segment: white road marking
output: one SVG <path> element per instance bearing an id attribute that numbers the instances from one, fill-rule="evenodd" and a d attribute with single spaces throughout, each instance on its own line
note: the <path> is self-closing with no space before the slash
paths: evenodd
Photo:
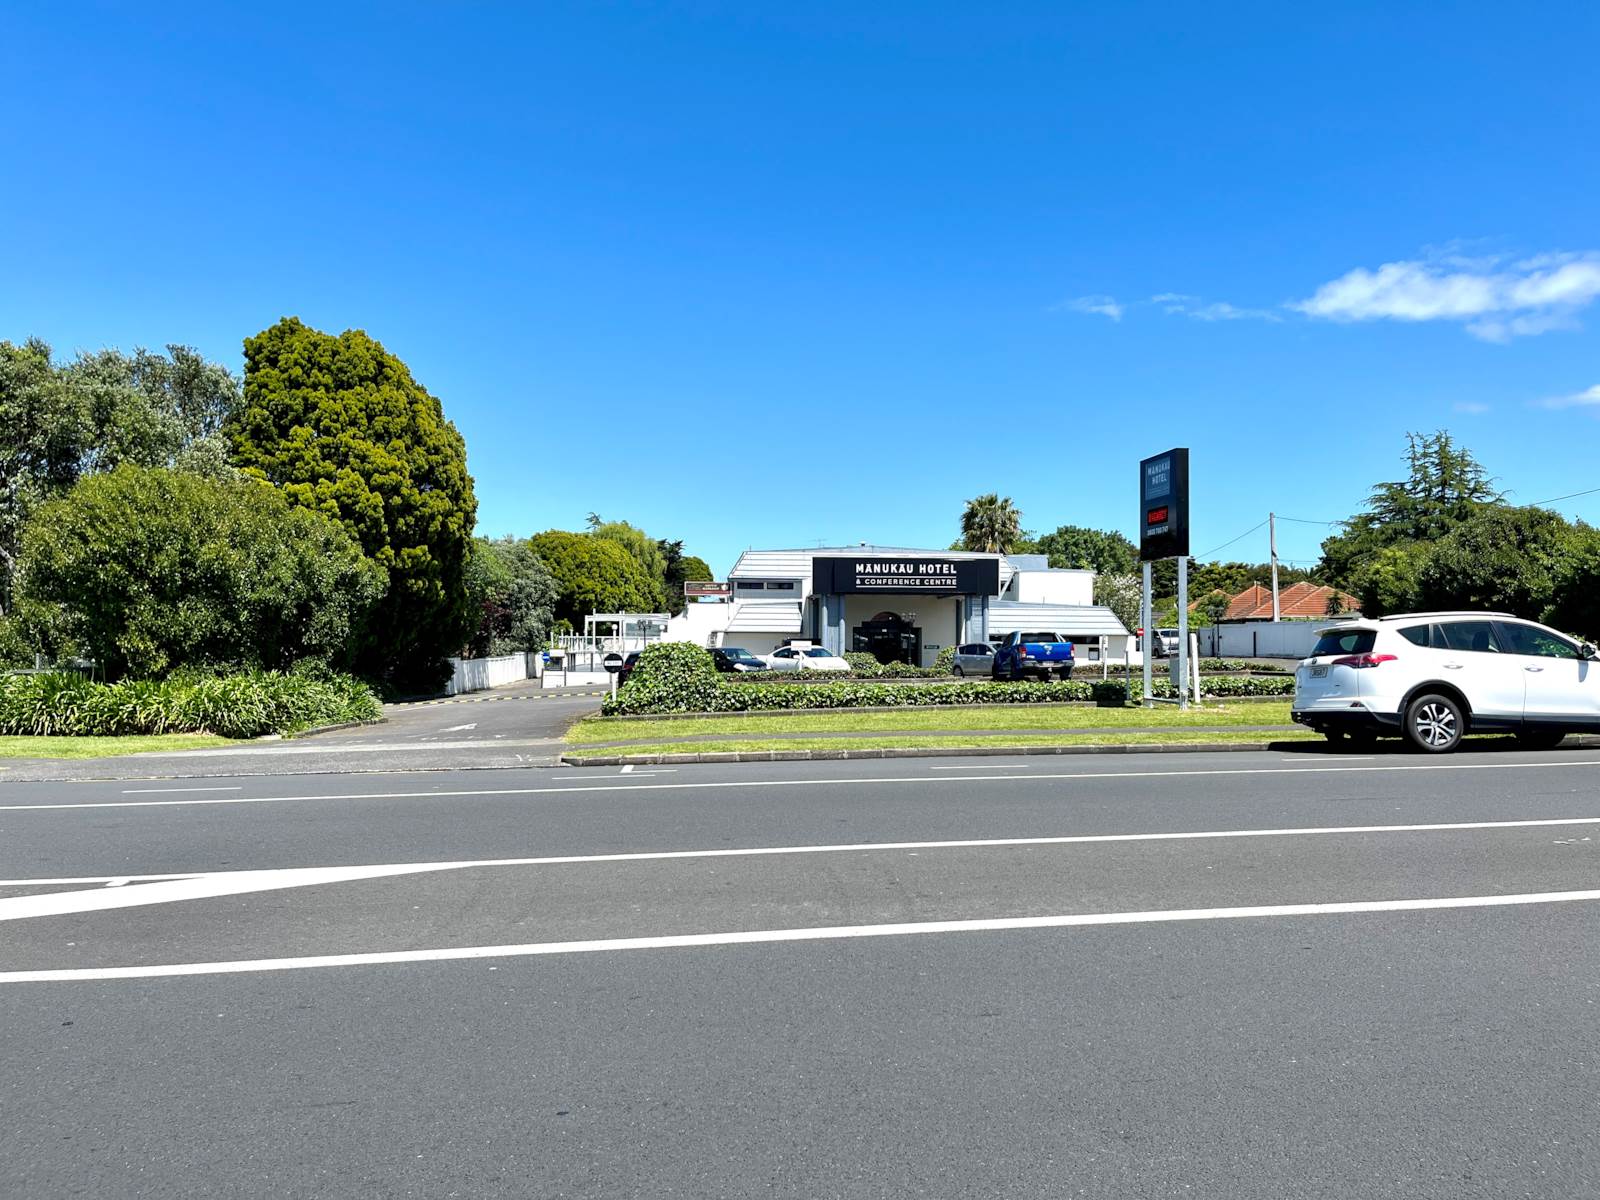
<path id="1" fill-rule="evenodd" d="M 1600 900 L 1600 890 L 1520 894 L 1251 906 L 1224 908 L 1134 911 L 847 926 L 779 929 L 501 945 L 195 963 L 0 972 L 0 983 L 59 982 L 231 974 L 333 967 L 756 944 L 970 932 L 986 932 L 1280 917 L 1360 914 L 1517 906 Z"/>
<path id="2" fill-rule="evenodd" d="M 15 920 L 125 908 L 309 886 L 440 870 L 432 864 L 386 864 L 373 866 L 278 869 L 221 873 L 146 883 L 136 887 L 118 887 L 110 880 L 104 888 L 0 899 L 0 921 Z"/>
<path id="3" fill-rule="evenodd" d="M 1500 830 L 1600 825 L 1600 816 L 1471 822 L 1070 835 L 1023 838 L 858 843 L 664 851 L 251 870 L 170 875 L 97 877 L 0 881 L 0 887 L 25 887 L 68 883 L 97 884 L 115 888 L 130 883 L 144 884 L 111 899 L 100 889 L 0 899 L 0 921 L 140 906 L 367 879 L 481 868 L 528 867 L 769 856 L 1077 845 L 1331 835 L 1353 835 Z"/>
<path id="4" fill-rule="evenodd" d="M 1031 769 L 1031 764 L 1019 763 L 985 763 L 987 764 L 965 765 L 933 766 L 928 769 L 935 771 L 1009 769 Z"/>
<path id="5" fill-rule="evenodd" d="M 622 765 L 619 773 L 624 775 L 632 773 L 634 768 L 632 764 Z"/>
<path id="6" fill-rule="evenodd" d="M 237 791 L 242 790 L 242 785 L 234 786 L 180 787 L 168 788 L 154 788 L 122 789 L 123 795 L 138 794 L 171 793 L 206 792 Z"/>
<path id="7" fill-rule="evenodd" d="M 118 880 L 125 882 L 140 882 L 192 878 L 197 878 L 211 872 L 192 872 L 175 874 L 102 876 L 0 880 L 0 888 L 73 885 L 74 884 L 109 884 Z"/>
<path id="8" fill-rule="evenodd" d="M 444 728 L 441 732 L 446 733 L 470 731 L 476 729 L 477 723 L 473 722 Z"/>
<path id="9" fill-rule="evenodd" d="M 655 783 L 605 783 L 614 776 L 593 776 L 594 783 L 569 786 L 441 791 L 208 798 L 187 800 L 125 801 L 0 805 L 0 811 L 86 811 L 107 808 L 156 807 L 354 800 L 528 796 L 651 790 L 705 790 L 739 788 L 819 787 L 854 785 L 926 785 L 931 782 L 977 782 L 1001 780 L 1056 781 L 1144 778 L 1179 778 L 1309 774 L 1552 769 L 1600 766 L 1600 760 L 1568 760 L 1531 763 L 1434 763 L 1348 767 L 1255 768 L 1063 773 L 950 777 L 822 777 Z"/>

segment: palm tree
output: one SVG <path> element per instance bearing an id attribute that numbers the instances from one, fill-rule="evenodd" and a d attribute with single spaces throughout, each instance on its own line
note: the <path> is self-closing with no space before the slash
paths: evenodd
<path id="1" fill-rule="evenodd" d="M 1021 539 L 1020 512 L 1009 497 L 1002 498 L 996 493 L 989 493 L 967 501 L 961 520 L 962 541 L 966 550 L 1008 554 Z"/>

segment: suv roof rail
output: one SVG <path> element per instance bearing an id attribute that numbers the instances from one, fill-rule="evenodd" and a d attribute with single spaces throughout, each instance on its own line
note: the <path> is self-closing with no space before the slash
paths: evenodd
<path id="1" fill-rule="evenodd" d="M 1516 620 L 1526 619 L 1511 613 L 1495 611 L 1475 610 L 1446 610 L 1441 611 L 1413 612 L 1383 616 L 1375 619 L 1382 621 L 1394 621 L 1406 619 L 1450 617 L 1487 618 L 1502 618 Z"/>

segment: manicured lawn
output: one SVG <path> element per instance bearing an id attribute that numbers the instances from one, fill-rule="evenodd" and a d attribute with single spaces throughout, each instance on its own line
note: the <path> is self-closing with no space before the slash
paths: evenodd
<path id="1" fill-rule="evenodd" d="M 817 711 L 687 718 L 666 717 L 642 719 L 589 718 L 570 729 L 566 739 L 573 745 L 615 740 L 662 737 L 666 739 L 705 734 L 732 736 L 803 736 L 809 733 L 872 733 L 986 730 L 1196 728 L 1236 725 L 1290 725 L 1288 700 L 1234 701 L 1182 712 L 1170 704 L 1153 709 L 1050 705 L 943 706 L 867 713 Z"/>
<path id="2" fill-rule="evenodd" d="M 992 738 L 965 737 L 958 735 L 923 737 L 868 736 L 857 738 L 738 738 L 706 742 L 673 742 L 609 747 L 573 746 L 566 754 L 579 757 L 603 757 L 616 755 L 739 752 L 758 752 L 780 750 L 810 750 L 835 751 L 868 749 L 985 747 L 998 748 L 1046 745 L 1100 746 L 1130 744 L 1253 743 L 1261 742 L 1320 741 L 1319 735 L 1301 730 L 1268 733 L 1210 732 L 1199 729 L 1176 734 L 1138 733 L 1116 733 L 1067 739 L 1056 736 L 1020 734 L 1014 737 Z"/>
<path id="3" fill-rule="evenodd" d="M 120 737 L 98 736 L 73 737 L 69 736 L 18 736 L 0 737 L 0 758 L 90 758 L 158 751 L 175 751 L 235 744 L 231 739 L 211 734 L 181 733 L 161 735 L 140 735 Z"/>

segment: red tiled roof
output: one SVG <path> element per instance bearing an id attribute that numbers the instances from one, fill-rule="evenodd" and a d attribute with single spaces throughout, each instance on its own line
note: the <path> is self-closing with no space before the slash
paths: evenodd
<path id="1" fill-rule="evenodd" d="M 1328 615 L 1328 602 L 1335 589 L 1330 586 L 1299 582 L 1281 591 L 1279 597 L 1279 613 L 1282 618 L 1320 618 Z M 1227 622 L 1251 619 L 1272 619 L 1272 600 L 1270 588 L 1260 584 L 1253 584 L 1230 599 L 1230 603 L 1222 619 Z M 1359 601 L 1351 594 L 1340 592 L 1341 604 L 1345 613 L 1353 613 L 1359 610 Z"/>

